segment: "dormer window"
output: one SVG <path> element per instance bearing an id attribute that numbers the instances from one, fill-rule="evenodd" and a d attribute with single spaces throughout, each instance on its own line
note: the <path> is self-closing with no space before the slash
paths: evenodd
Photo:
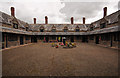
<path id="1" fill-rule="evenodd" d="M 12 23 L 10 18 L 9 20 L 8 18 L 8 23 L 11 24 Z"/>
<path id="2" fill-rule="evenodd" d="M 18 24 L 14 23 L 13 24 L 13 28 L 18 29 Z"/>
<path id="3" fill-rule="evenodd" d="M 94 28 L 92 27 L 90 27 L 90 31 L 94 30 Z"/>
<path id="4" fill-rule="evenodd" d="M 80 30 L 81 29 L 76 29 L 76 32 L 79 32 Z"/>
<path id="5" fill-rule="evenodd" d="M 57 27 L 53 26 L 51 31 L 54 32 L 56 32 L 56 28 Z"/>
<path id="6" fill-rule="evenodd" d="M 100 22 L 100 29 L 105 28 L 106 28 L 109 21 L 105 18 L 103 18 Z"/>
<path id="7" fill-rule="evenodd" d="M 44 27 L 42 25 L 40 28 L 40 32 L 44 32 Z"/>
<path id="8" fill-rule="evenodd" d="M 77 32 L 81 31 L 79 30 L 81 29 L 77 26 L 75 30 Z"/>
<path id="9" fill-rule="evenodd" d="M 64 28 L 64 32 L 67 32 L 68 31 L 68 27 L 66 25 Z"/>
<path id="10" fill-rule="evenodd" d="M 111 24 L 111 20 L 109 18 L 108 23 Z"/>
<path id="11" fill-rule="evenodd" d="M 106 23 L 102 23 L 101 25 L 100 23 L 100 29 L 105 28 L 106 28 Z"/>
<path id="12" fill-rule="evenodd" d="M 28 27 L 26 27 L 26 31 L 28 31 Z"/>

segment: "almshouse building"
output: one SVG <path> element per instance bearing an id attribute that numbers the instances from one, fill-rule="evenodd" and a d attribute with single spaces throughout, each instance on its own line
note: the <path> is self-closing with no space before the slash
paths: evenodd
<path id="1" fill-rule="evenodd" d="M 49 24 L 48 22 L 48 18 L 49 17 L 45 16 L 45 24 L 37 24 L 36 21 L 38 19 L 34 18 L 33 17 L 34 24 L 29 24 L 16 18 L 15 15 L 15 11 L 14 7 L 11 7 L 11 15 L 9 15 L 0 11 L 0 30 L 1 28 L 0 32 L 2 32 L 2 39 L 1 41 L 2 45 L 2 49 L 13 46 L 16 46 L 30 43 L 37 42 L 43 42 L 41 41 L 50 42 L 56 42 L 60 39 L 61 42 L 62 40 L 63 39 L 61 38 L 66 37 L 66 40 L 72 42 L 84 42 L 88 43 L 99 44 L 104 45 L 110 47 L 114 47 L 118 48 L 119 47 L 118 44 L 120 40 L 120 27 L 119 29 L 120 21 L 120 11 L 118 11 L 109 15 L 107 15 L 107 8 L 106 6 L 103 10 L 103 18 L 100 19 L 96 21 L 91 23 L 92 24 L 86 24 L 85 21 L 85 17 L 83 17 L 83 24 L 74 24 L 74 19 L 75 18 L 71 17 L 71 23 L 69 24 Z"/>

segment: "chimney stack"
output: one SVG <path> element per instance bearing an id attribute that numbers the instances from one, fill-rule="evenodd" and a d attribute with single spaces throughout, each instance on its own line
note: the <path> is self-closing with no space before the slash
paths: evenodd
<path id="1" fill-rule="evenodd" d="M 15 17 L 15 15 L 14 11 L 15 11 L 14 7 L 11 7 L 11 16 Z"/>
<path id="2" fill-rule="evenodd" d="M 83 24 L 85 24 L 85 17 L 83 17 Z"/>
<path id="3" fill-rule="evenodd" d="M 74 18 L 72 16 L 71 18 L 71 24 L 75 23 L 74 22 Z"/>
<path id="4" fill-rule="evenodd" d="M 48 18 L 49 17 L 45 16 L 45 24 L 48 24 Z"/>
<path id="5" fill-rule="evenodd" d="M 107 7 L 103 7 L 105 8 L 102 10 L 104 10 L 104 14 L 103 17 L 107 16 Z"/>
<path id="6" fill-rule="evenodd" d="M 34 24 L 36 24 L 36 18 L 34 18 Z"/>

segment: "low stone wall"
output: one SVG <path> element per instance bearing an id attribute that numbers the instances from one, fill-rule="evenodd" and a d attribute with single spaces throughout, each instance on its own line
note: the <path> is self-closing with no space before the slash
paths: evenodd
<path id="1" fill-rule="evenodd" d="M 11 34 L 4 34 L 3 38 L 4 36 L 3 40 L 4 39 L 2 43 L 1 42 L 2 48 L 2 49 L 7 48 L 14 46 L 19 46 L 20 44 L 20 39 L 21 35 Z M 30 36 L 26 39 L 25 40 L 25 36 L 23 36 L 23 44 L 26 44 L 31 43 L 31 37 Z M 14 38 L 15 38 L 15 39 L 14 40 Z"/>
<path id="2" fill-rule="evenodd" d="M 31 43 L 31 40 L 25 40 L 25 44 Z"/>
<path id="3" fill-rule="evenodd" d="M 20 44 L 16 41 L 8 41 L 7 44 L 8 42 L 7 47 L 15 46 L 18 46 Z"/>
<path id="4" fill-rule="evenodd" d="M 113 47 L 118 48 L 119 48 L 119 42 L 115 41 L 113 41 Z"/>
<path id="5" fill-rule="evenodd" d="M 95 44 L 95 41 L 93 40 L 88 40 L 88 43 L 93 44 Z"/>
<path id="6" fill-rule="evenodd" d="M 99 44 L 110 47 L 111 42 L 109 41 L 100 41 Z"/>
<path id="7" fill-rule="evenodd" d="M 110 40 L 108 41 L 104 41 L 100 40 L 99 43 L 99 44 L 104 46 L 107 47 L 111 47 L 111 41 Z M 112 47 L 117 48 L 118 48 L 118 41 L 112 41 Z M 95 41 L 96 40 L 88 40 L 88 43 L 92 44 L 96 44 Z"/>

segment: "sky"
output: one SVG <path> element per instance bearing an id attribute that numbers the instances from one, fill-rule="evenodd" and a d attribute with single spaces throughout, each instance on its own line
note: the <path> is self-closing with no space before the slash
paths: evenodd
<path id="1" fill-rule="evenodd" d="M 118 4 L 119 0 L 0 0 L 0 11 L 1 11 L 10 15 L 10 7 L 15 7 L 15 16 L 19 19 L 28 23 L 32 24 L 33 22 L 33 18 L 36 18 L 38 24 L 44 24 L 45 22 L 45 16 L 48 16 L 48 23 L 51 24 L 69 24 L 71 22 L 70 19 L 72 17 L 74 17 L 74 23 L 78 24 L 82 24 L 82 18 L 85 17 L 86 19 L 86 23 L 89 24 L 92 22 L 96 21 L 103 17 L 103 8 L 106 7 L 108 8 L 107 15 L 111 14 L 115 12 L 119 9 Z"/>

